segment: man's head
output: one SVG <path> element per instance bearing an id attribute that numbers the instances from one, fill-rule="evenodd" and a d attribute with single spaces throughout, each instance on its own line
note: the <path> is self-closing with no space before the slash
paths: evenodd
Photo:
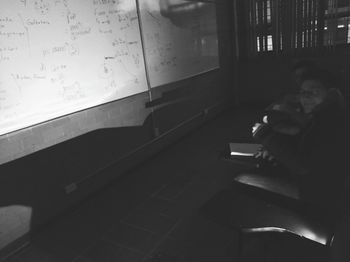
<path id="1" fill-rule="evenodd" d="M 336 89 L 336 83 L 332 76 L 329 72 L 325 71 L 317 70 L 313 70 L 315 71 L 310 71 L 306 73 L 301 77 L 300 94 L 300 102 L 304 112 L 309 113 L 313 111 L 317 107 L 326 101 L 329 95 L 329 91 Z"/>
<path id="2" fill-rule="evenodd" d="M 296 84 L 300 87 L 302 78 L 304 74 L 309 73 L 307 72 L 315 70 L 317 69 L 317 65 L 313 62 L 308 60 L 302 60 L 295 63 L 292 68 L 292 72 L 294 76 Z"/>

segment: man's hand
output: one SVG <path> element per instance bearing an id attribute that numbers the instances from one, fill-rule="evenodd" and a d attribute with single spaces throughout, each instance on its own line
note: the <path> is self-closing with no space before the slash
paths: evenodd
<path id="1" fill-rule="evenodd" d="M 253 136 L 254 136 L 257 130 L 262 124 L 260 123 L 255 123 L 253 127 L 252 128 L 252 132 Z"/>
<path id="2" fill-rule="evenodd" d="M 271 161 L 271 162 L 275 160 L 275 159 L 267 150 L 262 147 L 258 150 L 258 152 L 253 156 L 256 158 L 262 158 L 264 160 Z"/>

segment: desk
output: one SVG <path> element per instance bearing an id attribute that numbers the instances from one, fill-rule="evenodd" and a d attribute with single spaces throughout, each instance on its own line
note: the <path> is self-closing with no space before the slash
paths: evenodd
<path id="1" fill-rule="evenodd" d="M 283 175 L 282 170 L 280 174 L 265 174 L 257 169 L 257 165 L 259 161 L 253 157 L 235 156 L 231 156 L 228 148 L 224 150 L 221 156 L 222 160 L 230 162 L 234 165 L 238 165 L 247 169 L 235 177 L 233 182 L 262 190 L 280 195 L 286 197 L 298 200 L 299 198 L 299 192 L 296 183 L 289 179 Z"/>

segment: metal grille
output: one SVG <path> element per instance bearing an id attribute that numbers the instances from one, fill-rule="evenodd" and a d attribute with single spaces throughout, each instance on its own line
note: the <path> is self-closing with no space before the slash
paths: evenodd
<path id="1" fill-rule="evenodd" d="M 300 51 L 308 51 L 312 52 L 319 48 L 333 49 L 340 45 L 344 46 L 350 44 L 350 32 L 349 28 L 350 18 L 350 0 L 248 0 L 246 6 L 246 20 L 247 30 L 248 52 L 251 57 L 260 53 L 268 53 L 287 54 L 296 53 Z"/>

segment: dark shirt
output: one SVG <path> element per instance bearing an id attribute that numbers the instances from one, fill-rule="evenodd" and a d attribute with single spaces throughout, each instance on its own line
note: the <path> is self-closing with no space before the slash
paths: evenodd
<path id="1" fill-rule="evenodd" d="M 343 191 L 344 183 L 350 171 L 350 157 L 347 156 L 347 152 L 350 145 L 349 133 L 349 117 L 347 108 L 337 99 L 331 99 L 323 104 L 313 112 L 309 122 L 297 136 L 291 136 L 272 132 L 259 140 L 269 152 L 278 160 L 285 165 L 296 181 L 299 186 L 300 197 L 306 202 L 314 204 L 331 210 L 338 209 Z"/>
<path id="2" fill-rule="evenodd" d="M 304 132 L 299 144 L 297 152 L 300 154 L 301 163 L 306 172 L 299 177 L 300 185 L 300 194 L 302 198 L 308 201 L 331 209 L 340 203 L 339 200 L 342 196 L 344 183 L 350 171 L 349 165 L 350 159 L 347 154 L 350 144 L 349 137 L 349 117 L 346 109 L 336 103 L 332 103 L 322 108 L 314 113 L 311 122 Z"/>

